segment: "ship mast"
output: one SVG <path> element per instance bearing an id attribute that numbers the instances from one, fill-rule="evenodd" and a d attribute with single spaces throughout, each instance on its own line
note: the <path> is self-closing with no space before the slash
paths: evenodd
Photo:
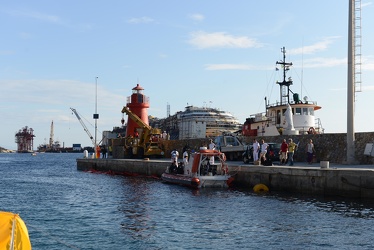
<path id="1" fill-rule="evenodd" d="M 277 66 L 278 64 L 282 65 L 283 73 L 283 81 L 281 82 L 277 81 L 276 83 L 280 85 L 280 105 L 287 104 L 285 103 L 290 103 L 290 98 L 289 93 L 290 91 L 289 86 L 293 84 L 291 77 L 289 77 L 286 81 L 286 74 L 290 67 L 293 65 L 292 62 L 288 63 L 286 61 L 286 51 L 284 46 L 282 49 L 281 47 L 281 51 L 283 54 L 283 61 L 278 61 L 276 62 Z M 278 68 L 275 69 L 279 70 Z"/>

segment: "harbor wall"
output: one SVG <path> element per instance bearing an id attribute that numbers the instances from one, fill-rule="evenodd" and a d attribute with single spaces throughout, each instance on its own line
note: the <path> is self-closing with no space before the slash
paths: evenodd
<path id="1" fill-rule="evenodd" d="M 297 166 L 293 167 L 278 166 L 228 165 L 229 172 L 234 178 L 233 185 L 239 187 L 252 188 L 257 184 L 264 184 L 269 187 L 270 191 L 283 191 L 293 193 L 320 195 L 326 195 L 359 198 L 374 198 L 374 171 L 370 169 L 304 167 Z M 144 160 L 122 159 L 77 159 L 77 169 L 81 171 L 98 171 L 106 173 L 133 176 L 150 176 L 159 178 L 166 168 L 169 162 L 164 160 Z"/>
<path id="2" fill-rule="evenodd" d="M 132 159 L 92 159 L 86 158 L 84 159 L 77 159 L 77 170 L 84 171 L 95 171 L 106 172 L 116 174 L 127 175 L 131 175 L 153 176 L 160 177 L 165 170 L 167 166 L 167 162 L 165 161 Z"/>
<path id="3" fill-rule="evenodd" d="M 267 142 L 281 143 L 283 139 L 287 139 L 292 138 L 294 142 L 299 144 L 294 156 L 295 161 L 300 162 L 307 162 L 306 146 L 310 139 L 312 139 L 315 147 L 316 153 L 315 152 L 314 162 L 327 161 L 333 163 L 344 164 L 346 161 L 347 150 L 346 152 L 347 138 L 346 133 L 332 133 L 328 134 L 314 134 L 294 135 L 290 136 L 286 135 L 276 136 L 259 136 L 253 137 L 243 136 L 239 136 L 240 140 L 245 144 L 251 144 L 255 137 L 259 142 L 262 138 Z M 364 132 L 362 133 L 355 133 L 355 158 L 358 164 L 374 164 L 374 158 L 363 154 L 367 143 L 374 143 L 374 132 Z M 165 150 L 166 154 L 165 157 L 170 157 L 170 153 L 175 147 L 180 153 L 182 150 L 185 145 L 189 145 L 191 149 L 197 150 L 200 146 L 207 146 L 209 143 L 209 138 L 204 139 L 175 140 L 165 141 Z"/>
<path id="4" fill-rule="evenodd" d="M 295 143 L 300 143 L 294 157 L 295 161 L 300 162 L 307 162 L 306 148 L 308 141 L 312 139 L 316 151 L 314 159 L 314 162 L 327 161 L 334 163 L 343 164 L 346 162 L 346 158 L 347 152 L 346 148 L 347 142 L 347 133 L 335 133 L 333 134 L 316 134 L 294 135 L 290 136 L 286 135 L 278 136 L 270 136 L 266 137 L 262 136 L 257 136 L 256 139 L 259 140 L 263 139 L 267 142 L 276 142 L 281 143 L 283 139 L 292 138 Z M 367 143 L 374 143 L 374 132 L 366 132 L 364 133 L 355 133 L 355 158 L 358 164 L 374 164 L 373 158 L 364 154 L 365 148 Z M 243 137 L 243 141 L 247 143 L 251 143 L 254 137 Z"/>
<path id="5" fill-rule="evenodd" d="M 336 196 L 356 198 L 374 198 L 374 171 L 371 169 L 353 169 L 343 168 L 337 169 L 312 167 L 287 167 L 275 166 L 271 167 L 255 166 L 247 167 L 239 166 L 236 171 L 232 169 L 230 173 L 234 173 L 235 180 L 235 184 L 239 186 L 253 186 L 260 183 L 266 185 L 270 190 L 294 193 L 330 196 Z"/>

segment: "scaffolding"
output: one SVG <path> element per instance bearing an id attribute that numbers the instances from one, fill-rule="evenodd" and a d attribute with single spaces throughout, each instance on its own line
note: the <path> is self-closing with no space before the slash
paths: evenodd
<path id="1" fill-rule="evenodd" d="M 15 134 L 15 141 L 17 144 L 17 152 L 21 153 L 26 152 L 32 152 L 33 150 L 33 142 L 35 135 L 33 134 L 34 130 L 32 128 L 28 128 L 28 126 L 26 126 L 21 129 Z"/>

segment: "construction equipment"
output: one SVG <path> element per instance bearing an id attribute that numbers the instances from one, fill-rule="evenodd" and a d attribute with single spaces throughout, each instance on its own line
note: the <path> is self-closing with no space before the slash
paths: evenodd
<path id="1" fill-rule="evenodd" d="M 74 113 L 81 124 L 85 131 L 88 135 L 92 142 L 94 147 L 96 146 L 95 143 L 95 141 L 93 137 L 86 126 L 78 113 L 74 108 L 70 108 L 72 111 Z"/>
<path id="2" fill-rule="evenodd" d="M 125 156 L 132 158 L 155 157 L 164 157 L 164 150 L 162 149 L 161 138 L 161 129 L 153 128 L 147 124 L 142 121 L 137 115 L 130 111 L 128 107 L 123 107 L 121 113 L 126 113 L 129 117 L 131 119 L 139 126 L 136 130 L 136 133 L 125 138 Z"/>

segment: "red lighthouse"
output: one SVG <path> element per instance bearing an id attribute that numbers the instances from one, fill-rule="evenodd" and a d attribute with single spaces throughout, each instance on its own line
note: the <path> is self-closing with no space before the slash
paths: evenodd
<path id="1" fill-rule="evenodd" d="M 132 95 L 128 97 L 127 98 L 127 103 L 126 105 L 132 113 L 137 115 L 145 124 L 149 125 L 147 109 L 149 108 L 149 98 L 143 94 L 143 90 L 144 90 L 138 83 L 137 86 L 132 89 Z M 136 136 L 137 132 L 136 133 L 136 129 L 140 127 L 129 117 L 128 119 L 126 131 L 126 137 L 131 136 Z"/>

